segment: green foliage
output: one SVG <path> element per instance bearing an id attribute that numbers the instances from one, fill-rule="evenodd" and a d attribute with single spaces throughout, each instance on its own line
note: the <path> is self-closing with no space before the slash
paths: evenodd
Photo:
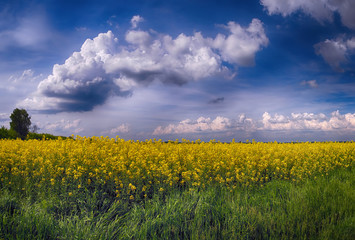
<path id="1" fill-rule="evenodd" d="M 51 134 L 43 133 L 39 133 L 29 132 L 27 135 L 26 140 L 34 139 L 41 140 L 55 140 L 59 138 L 59 137 L 63 139 L 66 139 L 66 137 L 62 136 L 55 136 Z"/>
<path id="2" fill-rule="evenodd" d="M 16 139 L 18 135 L 17 136 L 17 132 L 11 129 L 8 129 L 3 126 L 0 129 L 0 139 Z"/>
<path id="3" fill-rule="evenodd" d="M 29 132 L 29 128 L 31 124 L 31 118 L 25 109 L 20 109 L 16 108 L 10 116 L 11 121 L 10 124 L 10 129 L 11 129 L 17 132 L 19 138 L 20 137 L 21 139 L 25 139 L 27 135 Z"/>
<path id="4" fill-rule="evenodd" d="M 116 201 L 114 196 L 104 195 L 100 189 L 83 190 L 80 194 L 69 196 L 67 192 L 38 192 L 37 188 L 23 190 L 19 189 L 5 190 L 0 188 L 0 239 L 184 239 L 355 239 L 355 188 L 355 168 L 335 170 L 327 176 L 307 180 L 297 184 L 290 181 L 281 180 L 271 181 L 263 187 L 242 187 L 231 191 L 219 186 L 210 187 L 203 190 L 184 190 L 172 192 L 164 196 L 157 194 L 150 199 L 137 203 L 132 203 L 128 201 Z"/>
<path id="5" fill-rule="evenodd" d="M 8 129 L 6 129 L 3 125 L 0 129 L 0 139 L 8 139 L 9 138 L 9 134 Z"/>
<path id="6" fill-rule="evenodd" d="M 26 140 L 36 139 L 39 140 L 55 140 L 59 138 L 65 139 L 68 137 L 60 136 L 56 136 L 51 134 L 45 133 L 40 133 L 28 132 L 27 137 L 26 135 Z M 6 127 L 2 126 L 0 129 L 0 139 L 15 139 L 19 137 L 18 133 L 15 130 L 11 129 L 7 129 Z"/>
<path id="7" fill-rule="evenodd" d="M 45 140 L 54 140 L 60 138 L 64 139 L 67 137 L 59 136 L 55 136 L 51 134 L 45 133 L 37 133 L 38 128 L 36 125 L 32 126 L 32 132 L 30 132 L 31 120 L 30 121 L 31 118 L 25 109 L 20 109 L 16 108 L 13 112 L 10 117 L 11 120 L 10 125 L 10 129 L 8 129 L 4 126 L 3 125 L 0 129 L 0 139 L 14 139 L 18 138 L 30 140 L 30 139 Z"/>

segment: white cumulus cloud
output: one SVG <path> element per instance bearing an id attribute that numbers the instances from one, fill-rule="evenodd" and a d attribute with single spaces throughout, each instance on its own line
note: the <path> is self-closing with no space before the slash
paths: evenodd
<path id="1" fill-rule="evenodd" d="M 266 112 L 262 115 L 262 124 L 261 130 L 321 130 L 325 131 L 340 130 L 355 130 L 355 113 L 348 113 L 343 115 L 338 112 L 340 111 L 334 111 L 329 118 L 325 114 L 303 113 L 292 113 L 291 116 L 287 116 L 276 114 L 273 116 Z"/>
<path id="2" fill-rule="evenodd" d="M 226 27 L 231 33 L 228 37 L 221 34 L 218 34 L 214 41 L 214 46 L 220 50 L 223 60 L 243 66 L 249 66 L 254 65 L 255 53 L 263 48 L 261 47 L 267 46 L 269 41 L 264 32 L 263 26 L 262 22 L 258 19 L 253 19 L 248 28 L 243 28 L 238 24 L 234 22 L 229 22 Z"/>
<path id="3" fill-rule="evenodd" d="M 133 16 L 131 20 L 132 29 L 133 28 L 137 28 L 137 27 L 139 23 L 144 21 L 144 18 L 138 15 L 134 16 Z"/>
<path id="4" fill-rule="evenodd" d="M 336 12 L 340 15 L 342 23 L 348 28 L 355 29 L 355 1 L 351 0 L 261 0 L 260 2 L 267 10 L 269 14 L 280 14 L 284 16 L 284 17 L 290 15 L 295 12 L 302 11 L 306 14 L 311 16 L 320 22 L 333 21 L 334 12 Z"/>
<path id="5" fill-rule="evenodd" d="M 83 131 L 83 130 L 84 129 L 79 127 L 81 123 L 81 119 L 71 120 L 67 120 L 61 119 L 61 120 L 54 122 L 42 124 L 39 123 L 40 129 L 42 129 L 46 131 L 51 132 L 55 131 L 59 132 L 64 130 L 71 133 L 75 134 L 79 133 Z"/>
<path id="6" fill-rule="evenodd" d="M 316 44 L 314 47 L 317 54 L 322 56 L 325 61 L 335 70 L 340 72 L 345 70 L 342 67 L 342 65 L 347 63 L 348 61 L 349 56 L 353 54 L 354 53 L 355 45 L 355 39 L 354 37 L 352 38 L 347 40 L 343 38 L 340 38 L 333 40 L 326 39 L 325 41 Z"/>
<path id="7" fill-rule="evenodd" d="M 177 124 L 169 124 L 167 127 L 159 126 L 154 130 L 153 135 L 178 134 L 188 133 L 209 132 L 220 132 L 234 130 L 249 130 L 254 129 L 254 123 L 252 119 L 248 118 L 243 114 L 241 114 L 238 119 L 230 119 L 222 116 L 218 116 L 214 119 L 204 117 L 200 117 L 196 120 L 192 120 L 188 119 L 182 121 Z"/>
<path id="8" fill-rule="evenodd" d="M 254 64 L 255 54 L 268 44 L 268 39 L 265 35 L 261 20 L 253 19 L 248 27 L 243 27 L 234 22 L 229 22 L 225 28 L 229 31 L 229 35 L 218 34 L 215 39 L 204 37 L 200 31 L 191 36 L 181 34 L 174 39 L 169 35 L 133 29 L 127 31 L 125 37 L 126 44 L 121 44 L 111 31 L 101 33 L 93 39 L 86 39 L 79 52 L 75 52 L 62 64 L 54 65 L 52 74 L 40 83 L 36 92 L 19 104 L 30 109 L 54 112 L 90 111 L 96 106 L 104 103 L 111 96 L 130 96 L 135 87 L 147 85 L 154 81 L 158 81 L 170 84 L 181 85 L 190 81 L 197 81 L 212 76 L 229 72 L 222 62 L 225 61 L 236 66 L 250 66 Z M 143 19 L 136 15 L 132 20 L 133 27 Z"/>
<path id="9" fill-rule="evenodd" d="M 185 134 L 190 133 L 198 133 L 203 132 L 207 133 L 216 132 L 234 132 L 242 131 L 246 132 L 269 131 L 296 131 L 300 130 L 323 131 L 339 131 L 343 130 L 348 131 L 355 131 L 355 113 L 340 114 L 340 111 L 334 111 L 329 117 L 322 113 L 317 114 L 313 113 L 293 113 L 289 116 L 278 114 L 271 115 L 267 111 L 262 115 L 261 119 L 257 119 L 247 118 L 244 113 L 238 116 L 240 117 L 233 119 L 219 116 L 214 119 L 207 117 L 201 117 L 195 120 L 187 119 L 182 121 L 177 124 L 170 124 L 166 126 L 159 126 L 154 130 L 153 135 Z"/>
<path id="10" fill-rule="evenodd" d="M 127 124 L 122 124 L 118 126 L 119 127 L 114 128 L 109 131 L 111 134 L 124 133 L 126 133 L 130 131 L 129 125 Z"/>

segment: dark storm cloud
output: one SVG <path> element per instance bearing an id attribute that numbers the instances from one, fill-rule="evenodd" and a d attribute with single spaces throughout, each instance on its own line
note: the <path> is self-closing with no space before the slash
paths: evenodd
<path id="1" fill-rule="evenodd" d="M 215 99 L 209 101 L 209 104 L 215 104 L 222 103 L 224 101 L 224 97 L 219 97 Z"/>
<path id="2" fill-rule="evenodd" d="M 154 81 L 160 81 L 167 84 L 171 84 L 180 86 L 187 83 L 189 81 L 188 80 L 184 75 L 180 73 L 167 70 L 158 71 L 144 70 L 143 70 L 139 72 L 135 72 L 130 69 L 125 69 L 121 71 L 122 74 L 130 79 L 133 79 L 138 83 L 145 85 L 152 83 Z"/>
<path id="3" fill-rule="evenodd" d="M 49 91 L 49 90 L 42 92 L 47 97 L 52 98 L 63 99 L 58 104 L 57 112 L 70 112 L 91 111 L 95 106 L 104 104 L 107 99 L 111 96 L 118 96 L 127 97 L 131 95 L 131 91 L 121 91 L 121 89 L 110 80 L 104 80 L 88 86 L 83 86 L 72 89 L 71 91 L 66 93 L 62 92 Z"/>

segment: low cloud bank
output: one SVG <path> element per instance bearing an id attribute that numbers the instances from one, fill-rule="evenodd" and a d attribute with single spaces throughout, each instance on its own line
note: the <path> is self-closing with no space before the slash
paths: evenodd
<path id="1" fill-rule="evenodd" d="M 261 119 L 246 118 L 245 114 L 241 114 L 238 118 L 234 119 L 218 116 L 214 119 L 203 117 L 201 117 L 196 120 L 187 119 L 175 124 L 170 124 L 167 126 L 159 126 L 154 130 L 153 135 L 182 134 L 190 133 L 209 132 L 243 131 L 256 132 L 254 131 L 272 130 L 277 131 L 286 130 L 290 131 L 297 130 L 312 130 L 333 131 L 342 130 L 355 131 L 355 113 L 340 114 L 339 111 L 334 111 L 329 117 L 324 114 L 304 113 L 293 113 L 289 116 L 277 114 L 272 115 L 266 112 L 263 114 Z"/>

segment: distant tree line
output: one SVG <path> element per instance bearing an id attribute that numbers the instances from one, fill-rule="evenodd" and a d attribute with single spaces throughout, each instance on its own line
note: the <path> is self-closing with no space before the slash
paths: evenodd
<path id="1" fill-rule="evenodd" d="M 10 129 L 8 129 L 4 126 L 3 125 L 0 129 L 0 139 L 15 139 L 19 138 L 23 140 L 27 139 L 39 139 L 37 140 L 46 139 L 57 139 L 58 137 L 51 134 L 45 133 L 36 133 L 39 129 L 36 125 L 32 125 L 31 120 L 31 118 L 25 109 L 20 109 L 16 108 L 12 113 L 10 116 L 11 121 L 10 124 Z M 64 138 L 66 137 L 61 137 Z"/>

